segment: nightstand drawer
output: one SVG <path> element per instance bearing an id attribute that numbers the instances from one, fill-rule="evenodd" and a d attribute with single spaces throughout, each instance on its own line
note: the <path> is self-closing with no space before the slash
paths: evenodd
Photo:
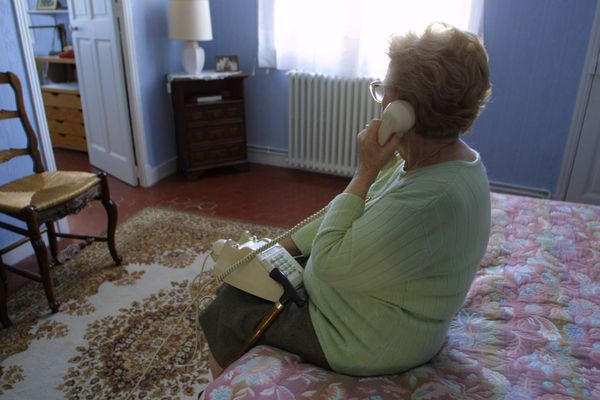
<path id="1" fill-rule="evenodd" d="M 244 125 L 243 123 L 238 123 L 236 124 L 226 124 L 206 126 L 192 129 L 189 129 L 187 139 L 189 144 L 193 144 L 214 143 L 218 144 L 219 142 L 235 140 L 235 139 L 244 140 L 245 136 Z"/>
<path id="2" fill-rule="evenodd" d="M 225 163 L 233 161 L 245 159 L 246 157 L 246 146 L 244 142 L 229 144 L 220 146 L 202 147 L 197 147 L 191 148 L 189 153 L 190 167 L 197 167 L 212 164 L 216 164 Z"/>
<path id="3" fill-rule="evenodd" d="M 189 127 L 197 126 L 204 122 L 217 120 L 238 119 L 244 119 L 244 110 L 242 101 L 230 101 L 228 102 L 221 102 L 209 104 L 205 104 L 191 105 L 186 108 L 186 113 L 185 117 Z"/>

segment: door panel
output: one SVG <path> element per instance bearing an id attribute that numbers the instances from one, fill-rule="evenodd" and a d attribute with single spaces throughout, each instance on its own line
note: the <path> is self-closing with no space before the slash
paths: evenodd
<path id="1" fill-rule="evenodd" d="M 69 0 L 70 20 L 73 28 L 72 39 L 76 56 L 76 63 L 88 144 L 89 155 L 91 164 L 132 185 L 138 185 L 135 169 L 135 161 L 122 57 L 116 19 L 114 13 L 112 0 Z"/>
<path id="2" fill-rule="evenodd" d="M 574 165 L 571 174 L 567 191 L 566 200 L 594 204 L 600 204 L 600 118 L 597 117 L 600 115 L 600 75 L 596 74 L 593 79 L 592 88 L 586 109 L 585 115 L 580 138 L 575 157 Z"/>

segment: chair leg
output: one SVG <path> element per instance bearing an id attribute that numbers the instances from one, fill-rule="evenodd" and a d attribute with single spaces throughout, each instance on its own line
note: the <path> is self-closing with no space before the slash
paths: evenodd
<path id="1" fill-rule="evenodd" d="M 117 253 L 115 242 L 115 234 L 117 223 L 118 213 L 116 205 L 110 197 L 110 194 L 106 172 L 100 172 L 99 176 L 101 180 L 102 192 L 101 201 L 106 211 L 108 219 L 107 237 L 107 241 L 110 253 L 116 265 L 121 265 L 122 259 Z"/>
<path id="2" fill-rule="evenodd" d="M 35 252 L 42 279 L 43 286 L 48 300 L 49 306 L 53 313 L 59 312 L 59 305 L 56 301 L 54 294 L 52 278 L 50 272 L 47 248 L 42 238 L 37 220 L 36 211 L 34 207 L 28 207 L 26 210 L 26 219 L 31 243 Z"/>
<path id="3" fill-rule="evenodd" d="M 50 247 L 51 254 L 54 262 L 58 263 L 58 247 L 54 222 L 51 221 L 46 223 L 48 239 Z"/>
<path id="4" fill-rule="evenodd" d="M 8 315 L 7 302 L 7 283 L 6 274 L 2 260 L 0 259 L 0 322 L 6 327 L 10 327 L 12 324 Z"/>

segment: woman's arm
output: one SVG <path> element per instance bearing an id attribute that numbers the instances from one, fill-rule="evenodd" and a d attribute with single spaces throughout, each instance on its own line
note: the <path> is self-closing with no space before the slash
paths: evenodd
<path id="1" fill-rule="evenodd" d="M 364 199 L 366 196 L 371 185 L 377 177 L 380 171 L 393 157 L 395 151 L 399 144 L 399 138 L 396 134 L 388 141 L 384 147 L 379 146 L 376 139 L 381 120 L 374 120 L 357 136 L 358 152 L 358 166 L 354 176 L 344 192 L 353 194 Z M 301 255 L 308 256 L 311 252 L 313 240 L 324 217 L 322 217 L 303 227 L 291 237 L 284 240 L 280 243 L 292 256 Z"/>
<path id="2" fill-rule="evenodd" d="M 288 237 L 283 240 L 280 244 L 282 246 L 293 256 L 297 256 L 302 254 L 294 242 L 291 237 Z"/>

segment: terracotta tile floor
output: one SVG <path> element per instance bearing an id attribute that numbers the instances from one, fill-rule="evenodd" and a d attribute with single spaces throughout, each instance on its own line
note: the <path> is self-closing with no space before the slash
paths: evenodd
<path id="1" fill-rule="evenodd" d="M 273 226 L 290 227 L 305 217 L 318 210 L 345 188 L 350 179 L 288 169 L 252 164 L 248 172 L 239 172 L 227 169 L 210 171 L 198 180 L 188 181 L 176 174 L 169 177 L 149 188 L 132 187 L 109 176 L 109 184 L 113 200 L 118 204 L 119 225 L 144 207 L 165 207 L 218 217 L 240 220 Z M 97 201 L 78 214 L 68 218 L 71 231 L 79 233 L 100 234 L 106 230 L 106 215 L 104 209 Z M 55 154 L 58 170 L 95 171 L 89 164 L 85 153 L 56 149 Z M 12 273 L 8 273 L 9 293 L 24 284 L 24 279 Z M 23 261 L 20 266 L 32 270 L 37 268 L 33 257 Z"/>

